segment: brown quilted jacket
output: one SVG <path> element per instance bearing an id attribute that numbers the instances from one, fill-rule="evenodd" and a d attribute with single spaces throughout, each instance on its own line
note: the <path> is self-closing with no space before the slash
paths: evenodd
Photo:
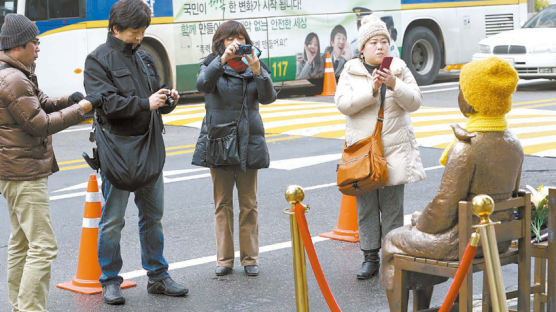
<path id="1" fill-rule="evenodd" d="M 36 77 L 33 71 L 19 61 L 0 51 L 0 81 L 0 180 L 33 180 L 47 176 L 59 170 L 53 151 L 51 135 L 79 122 L 83 119 L 84 113 L 78 104 L 69 105 L 67 97 L 56 99 L 51 99 L 38 88 Z M 9 67 L 3 68 L 6 63 Z"/>

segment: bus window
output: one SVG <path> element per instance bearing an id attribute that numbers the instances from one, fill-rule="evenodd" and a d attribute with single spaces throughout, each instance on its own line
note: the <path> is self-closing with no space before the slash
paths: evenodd
<path id="1" fill-rule="evenodd" d="M 40 20 L 44 20 L 48 19 L 47 8 L 47 1 L 41 0 L 29 0 L 27 1 L 26 2 L 26 15 L 30 20 L 35 21 Z"/>
<path id="2" fill-rule="evenodd" d="M 26 0 L 26 14 L 29 19 L 36 21 L 51 19 L 76 18 L 85 16 L 79 6 L 84 6 L 84 0 Z"/>
<path id="3" fill-rule="evenodd" d="M 10 13 L 15 13 L 17 8 L 17 2 L 14 0 L 0 0 L 0 25 L 3 24 L 5 16 Z"/>
<path id="4" fill-rule="evenodd" d="M 48 0 L 49 12 L 49 18 L 65 18 L 80 17 L 79 2 L 81 1 L 69 0 Z"/>

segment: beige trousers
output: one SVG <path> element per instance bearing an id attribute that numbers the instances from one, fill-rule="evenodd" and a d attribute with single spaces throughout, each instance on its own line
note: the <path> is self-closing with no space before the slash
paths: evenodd
<path id="1" fill-rule="evenodd" d="M 259 248 L 258 239 L 258 218 L 256 192 L 257 192 L 257 169 L 248 169 L 244 173 L 240 169 L 234 170 L 230 169 L 210 168 L 213 184 L 213 188 L 215 207 L 215 228 L 217 248 L 217 266 L 233 267 L 234 257 L 234 245 L 233 236 L 234 226 L 233 203 L 233 190 L 235 185 L 238 191 L 239 209 L 239 233 L 240 255 L 241 265 L 258 265 L 258 259 Z"/>
<path id="2" fill-rule="evenodd" d="M 7 199 L 11 230 L 8 246 L 7 275 L 8 287 L 8 297 L 14 311 L 26 312 L 31 311 L 46 311 L 46 304 L 49 291 L 51 268 L 51 263 L 57 256 L 57 246 L 55 236 L 52 228 L 47 183 L 47 177 L 33 181 L 12 181 L 0 180 L 0 192 Z"/>

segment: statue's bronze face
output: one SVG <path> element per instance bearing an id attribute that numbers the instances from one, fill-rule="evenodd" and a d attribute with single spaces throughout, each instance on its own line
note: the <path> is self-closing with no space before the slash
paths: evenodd
<path id="1" fill-rule="evenodd" d="M 458 103 L 460 110 L 463 114 L 464 116 L 469 117 L 470 113 L 471 114 L 477 113 L 476 112 L 468 103 L 465 99 L 460 87 L 458 97 Z"/>

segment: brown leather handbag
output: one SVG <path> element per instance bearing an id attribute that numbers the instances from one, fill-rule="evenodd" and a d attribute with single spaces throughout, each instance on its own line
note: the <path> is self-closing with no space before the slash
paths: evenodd
<path id="1" fill-rule="evenodd" d="M 387 183 L 388 179 L 387 162 L 384 156 L 381 134 L 382 130 L 384 114 L 383 100 L 382 99 L 375 128 L 372 135 L 357 142 L 349 147 L 344 143 L 344 147 L 341 160 L 337 165 L 337 184 L 338 188 L 343 194 L 354 196 L 360 195 L 382 187 Z"/>

